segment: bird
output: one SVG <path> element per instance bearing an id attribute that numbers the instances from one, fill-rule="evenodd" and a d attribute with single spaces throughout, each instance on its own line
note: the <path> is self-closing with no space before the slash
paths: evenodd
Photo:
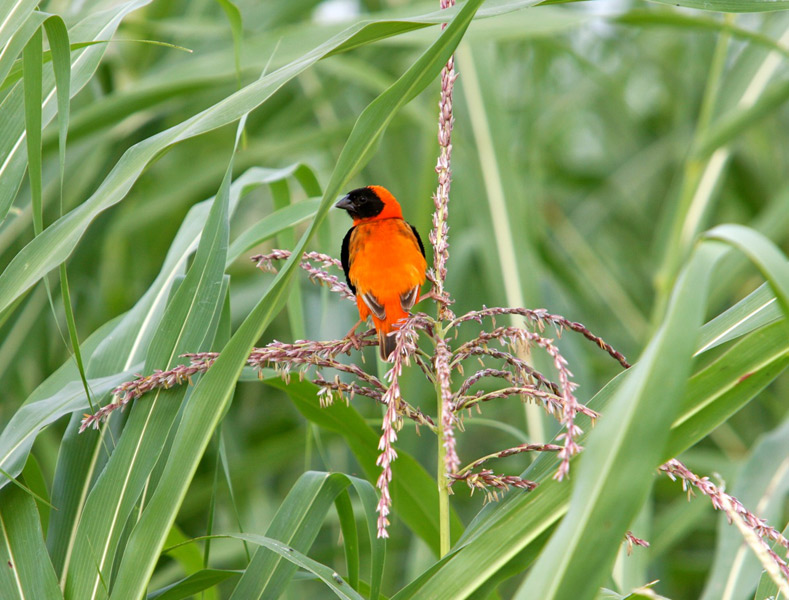
<path id="1" fill-rule="evenodd" d="M 381 358 L 386 361 L 397 346 L 394 333 L 396 323 L 409 315 L 409 311 L 420 300 L 420 290 L 425 281 L 427 267 L 424 246 L 417 230 L 403 219 L 401 206 L 392 194 L 383 186 L 373 185 L 349 191 L 334 207 L 346 210 L 354 223 L 344 237 L 341 250 L 341 261 L 346 280 L 356 299 L 360 319 L 347 335 L 351 338 L 357 326 L 371 316 L 377 333 Z"/>

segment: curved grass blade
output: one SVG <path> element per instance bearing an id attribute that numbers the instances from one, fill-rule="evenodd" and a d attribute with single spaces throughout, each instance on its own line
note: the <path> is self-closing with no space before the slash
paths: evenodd
<path id="1" fill-rule="evenodd" d="M 102 574 L 111 567 L 124 525 L 159 457 L 186 389 L 155 392 L 145 403 L 135 404 L 117 447 L 111 456 L 101 478 L 88 496 L 76 536 L 73 556 L 66 580 L 66 594 L 80 598 L 106 597 L 107 591 L 102 588 Z M 233 160 L 231 159 L 223 181 L 213 203 L 193 262 L 183 282 L 175 292 L 150 346 L 146 360 L 145 371 L 172 368 L 179 360 L 178 355 L 199 348 L 208 349 L 213 339 L 205 340 L 206 324 L 215 321 L 223 306 L 223 281 L 229 233 L 229 191 Z"/>
<path id="2" fill-rule="evenodd" d="M 782 313 L 776 301 L 775 295 L 771 292 L 769 284 L 764 283 L 734 306 L 717 316 L 702 327 L 700 333 L 700 344 L 694 356 L 762 327 L 770 324 L 782 318 Z"/>
<path id="3" fill-rule="evenodd" d="M 332 474 L 315 472 L 308 472 L 301 476 L 283 501 L 266 532 L 266 537 L 277 540 L 296 551 L 307 552 L 312 545 L 325 519 L 327 512 L 337 498 L 350 484 L 349 478 L 340 472 Z M 256 552 L 230 597 L 233 600 L 254 600 L 260 598 L 278 598 L 296 570 L 295 566 L 282 561 L 282 557 L 261 547 Z"/>
<path id="4" fill-rule="evenodd" d="M 532 494 L 511 494 L 496 506 L 486 508 L 469 528 L 458 549 L 447 557 L 432 575 L 426 574 L 405 593 L 397 594 L 398 600 L 434 594 L 436 598 L 462 598 L 493 576 L 521 551 L 542 545 L 540 537 L 562 517 L 567 509 L 568 487 L 549 479 L 554 467 L 552 457 L 540 457 L 524 475 L 542 483 Z M 789 340 L 783 330 L 784 323 L 776 323 L 769 327 L 752 332 L 691 378 L 662 457 L 655 464 L 677 454 L 703 437 L 742 406 L 786 368 L 789 363 Z M 628 380 L 636 372 L 631 369 L 615 378 L 591 400 L 589 406 L 615 419 L 620 415 L 610 408 L 613 398 L 622 396 Z M 709 334 L 714 337 L 730 326 L 725 322 L 719 322 L 709 329 Z M 600 542 L 599 527 L 591 526 L 585 533 Z M 518 569 L 524 568 L 529 561 L 518 560 Z M 623 487 L 617 487 L 616 507 L 619 511 L 619 491 Z M 444 586 L 452 586 L 444 596 Z M 546 578 L 551 578 L 551 573 L 543 573 Z M 661 387 L 660 402 L 664 401 Z M 531 573 L 539 572 L 536 565 Z M 575 481 L 576 489 L 582 482 Z M 579 424 L 586 428 L 588 422 Z M 698 279 L 692 285 L 697 288 Z"/>
<path id="5" fill-rule="evenodd" d="M 42 29 L 38 28 L 33 34 L 25 47 L 23 60 L 24 68 L 23 86 L 25 110 L 25 131 L 27 139 L 27 153 L 32 205 L 34 231 L 37 236 L 43 229 L 42 182 L 41 129 L 42 115 L 41 110 L 42 88 L 42 52 L 43 36 Z"/>
<path id="6" fill-rule="evenodd" d="M 378 446 L 379 436 L 353 407 L 340 403 L 335 403 L 328 407 L 321 408 L 317 399 L 317 386 L 307 382 L 291 382 L 287 385 L 276 376 L 263 380 L 266 384 L 285 391 L 305 418 L 321 427 L 337 433 L 343 437 L 370 481 L 375 481 L 380 472 L 376 462 L 379 453 Z M 439 523 L 435 508 L 438 504 L 437 483 L 414 458 L 403 451 L 399 451 L 397 460 L 392 464 L 393 476 L 390 486 L 394 505 L 400 518 L 438 555 L 439 549 Z M 451 514 L 452 541 L 457 540 L 462 529 L 462 523 L 454 510 Z"/>
<path id="7" fill-rule="evenodd" d="M 254 543 L 277 553 L 281 557 L 295 565 L 314 574 L 330 588 L 338 598 L 346 600 L 364 600 L 364 598 L 356 592 L 335 572 L 329 567 L 311 559 L 297 550 L 275 539 L 252 534 L 229 534 L 228 536 Z"/>
<path id="8" fill-rule="evenodd" d="M 223 582 L 229 579 L 239 577 L 242 572 L 236 571 L 213 569 L 203 569 L 184 578 L 179 581 L 147 595 L 146 600 L 184 600 L 190 598 Z"/>
<path id="9" fill-rule="evenodd" d="M 359 590 L 360 550 L 359 537 L 356 522 L 350 497 L 346 489 L 335 498 L 335 506 L 338 516 L 342 533 L 343 547 L 346 563 L 348 584 L 355 590 Z"/>
<path id="10" fill-rule="evenodd" d="M 740 13 L 780 11 L 789 9 L 789 1 L 785 0 L 652 0 L 650 1 L 677 6 L 712 11 Z"/>
<path id="11" fill-rule="evenodd" d="M 23 115 L 24 107 L 22 87 L 17 83 L 0 104 L 0 114 L 3 124 L 0 135 L 0 222 L 5 218 L 24 176 L 27 167 L 26 156 L 26 140 Z M 75 25 L 71 32 L 72 39 L 88 39 L 92 40 L 111 37 L 121 21 L 127 14 L 149 3 L 152 0 L 131 0 L 116 7 L 97 13 Z M 94 46 L 87 47 L 73 57 L 71 64 L 71 94 L 75 94 L 83 88 L 92 77 L 106 49 L 106 43 Z M 43 80 L 42 126 L 46 126 L 55 115 L 56 110 L 54 77 L 46 76 Z M 0 37 L 4 23 L 0 21 Z"/>
<path id="12" fill-rule="evenodd" d="M 233 43 L 234 64 L 237 82 L 239 88 L 241 83 L 241 47 L 243 35 L 243 23 L 241 14 L 237 6 L 230 0 L 216 0 L 224 12 L 230 24 Z"/>
<path id="13" fill-rule="evenodd" d="M 737 248 L 749 258 L 763 275 L 775 293 L 779 304 L 785 316 L 789 318 L 789 262 L 773 242 L 753 229 L 740 225 L 721 225 L 712 229 L 705 234 L 706 238 L 723 241 Z"/>
<path id="14" fill-rule="evenodd" d="M 301 223 L 314 216 L 320 203 L 320 198 L 314 198 L 287 206 L 265 217 L 238 236 L 231 245 L 228 252 L 228 263 L 234 261 L 242 254 L 258 244 L 274 236 L 285 229 Z"/>
<path id="15" fill-rule="evenodd" d="M 786 321 L 780 321 L 750 334 L 735 344 L 708 366 L 695 373 L 690 379 L 680 413 L 672 424 L 672 431 L 662 459 L 666 460 L 679 454 L 696 443 L 742 408 L 745 404 L 781 374 L 789 364 L 789 338 L 786 334 Z"/>
<path id="16" fill-rule="evenodd" d="M 0 9 L 0 48 L 3 48 L 12 37 L 25 22 L 38 4 L 37 0 L 12 0 L 9 2 L 5 2 Z"/>
<path id="17" fill-rule="evenodd" d="M 0 597 L 9 600 L 54 600 L 63 598 L 51 563 L 45 547 L 38 512 L 33 498 L 27 493 L 16 486 L 8 486 L 0 492 L 0 558 L 2 565 L 0 572 Z"/>
<path id="18" fill-rule="evenodd" d="M 384 564 L 386 552 L 386 540 L 377 537 L 377 507 L 378 499 L 376 491 L 370 482 L 349 476 L 351 483 L 359 497 L 365 514 L 365 518 L 371 552 L 369 587 L 369 598 L 378 600 L 384 571 Z"/>
<path id="19" fill-rule="evenodd" d="M 689 14 L 673 11 L 633 10 L 613 18 L 613 22 L 629 25 L 640 26 L 667 26 L 676 30 L 681 28 L 719 32 L 724 31 L 730 34 L 733 38 L 754 43 L 775 51 L 789 59 L 789 50 L 765 34 L 740 27 L 726 20 L 720 20 L 701 14 Z"/>
<path id="20" fill-rule="evenodd" d="M 149 290 L 130 312 L 106 324 L 85 342 L 82 349 L 89 361 L 88 370 L 91 376 L 87 386 L 100 398 L 135 373 L 142 370 L 143 364 L 135 362 L 144 356 L 159 320 L 166 292 L 196 246 L 212 200 L 208 200 L 193 207 L 182 225 L 159 275 Z M 14 476 L 19 474 L 35 439 L 42 429 L 66 415 L 75 412 L 80 414 L 88 408 L 87 398 L 78 388 L 79 375 L 69 360 L 40 386 L 26 401 L 22 409 L 15 414 L 8 426 L 0 435 L 0 468 Z M 53 515 L 53 525 L 49 532 L 49 544 L 57 570 L 67 561 L 69 540 L 73 539 L 73 527 L 76 522 L 77 504 L 81 507 L 87 492 L 84 487 L 90 484 L 100 440 L 86 436 L 76 437 L 77 426 L 67 428 L 64 441 L 70 452 L 61 452 L 56 471 L 53 497 L 59 509 Z M 242 194 L 269 181 L 272 174 L 266 170 L 251 169 L 243 174 L 231 187 L 231 212 L 235 207 Z M 278 231 L 293 224 L 289 219 L 272 218 L 269 238 Z M 94 448 L 78 458 L 81 452 L 77 447 L 86 444 Z M 0 475 L 0 489 L 10 481 Z M 83 494 L 76 493 L 82 488 Z"/>
<path id="21" fill-rule="evenodd" d="M 11 72 L 17 58 L 33 35 L 37 32 L 44 21 L 48 16 L 43 13 L 35 11 L 27 17 L 23 24 L 13 35 L 11 39 L 6 45 L 0 53 L 0 89 L 3 88 L 7 78 Z"/>
<path id="22" fill-rule="evenodd" d="M 72 381 L 50 396 L 26 404 L 15 413 L 8 425 L 0 434 L 0 468 L 14 477 L 20 473 L 38 433 L 45 427 L 62 417 L 75 411 L 83 411 L 88 407 L 81 381 Z M 101 378 L 89 380 L 89 384 L 97 395 L 104 395 L 132 375 L 132 370 Z M 0 483 L 4 486 L 10 482 L 6 476 L 0 474 Z"/>
<path id="23" fill-rule="evenodd" d="M 698 328 L 705 294 L 697 292 L 710 267 L 725 252 L 720 245 L 707 244 L 700 247 L 695 259 L 684 273 L 663 326 L 635 366 L 618 377 L 595 397 L 590 404 L 597 411 L 605 406 L 605 417 L 589 435 L 586 449 L 576 466 L 570 512 L 561 523 L 540 555 L 519 593 L 541 598 L 594 598 L 601 576 L 608 572 L 605 566 L 613 561 L 623 533 L 647 492 L 653 471 L 663 451 L 673 413 L 664 406 L 666 372 L 680 389 L 684 384 L 683 369 L 688 371 L 694 342 L 685 332 Z M 459 600 L 468 596 L 516 556 L 536 542 L 565 514 L 570 487 L 550 478 L 553 471 L 551 457 L 540 457 L 524 476 L 540 482 L 540 487 L 528 494 L 511 494 L 500 504 L 487 510 L 468 530 L 465 543 L 447 557 L 438 571 L 396 599 L 423 597 Z M 655 429 L 658 422 L 667 424 L 660 433 L 645 432 L 643 428 Z M 632 436 L 637 436 L 639 451 L 634 457 Z M 678 409 L 680 394 L 675 391 L 673 400 Z M 584 535 L 577 534 L 579 527 L 584 527 Z M 629 481 L 623 488 L 621 478 Z"/>

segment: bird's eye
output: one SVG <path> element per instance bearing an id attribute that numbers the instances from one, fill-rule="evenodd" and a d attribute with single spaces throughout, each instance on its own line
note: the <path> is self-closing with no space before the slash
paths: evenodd
<path id="1" fill-rule="evenodd" d="M 360 203 L 361 204 L 366 204 L 368 200 L 366 197 L 363 196 L 359 199 Z"/>

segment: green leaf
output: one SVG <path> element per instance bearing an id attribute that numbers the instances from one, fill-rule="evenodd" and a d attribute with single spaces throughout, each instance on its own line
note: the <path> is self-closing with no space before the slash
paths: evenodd
<path id="1" fill-rule="evenodd" d="M 283 558 L 295 565 L 312 573 L 325 583 L 339 598 L 347 600 L 363 600 L 363 597 L 356 592 L 335 572 L 330 568 L 309 558 L 297 550 L 275 539 L 252 534 L 229 534 L 228 537 L 233 537 L 257 544 L 277 553 Z"/>
<path id="2" fill-rule="evenodd" d="M 711 268 L 725 251 L 718 245 L 699 246 L 678 281 L 665 319 L 636 365 L 629 370 L 629 376 L 614 396 L 605 417 L 590 435 L 585 450 L 576 467 L 573 488 L 567 513 L 515 597 L 521 599 L 530 594 L 546 600 L 564 598 L 592 598 L 612 566 L 624 533 L 648 495 L 654 469 L 663 453 L 671 421 L 678 410 L 685 382 L 690 373 L 690 358 L 696 341 L 686 333 L 700 328 L 706 298 L 706 289 Z"/>
<path id="3" fill-rule="evenodd" d="M 23 116 L 24 96 L 22 87 L 18 82 L 9 92 L 0 105 L 0 158 L 0 221 L 5 218 L 11 206 L 27 167 L 24 122 Z M 111 36 L 124 17 L 131 12 L 150 3 L 151 0 L 131 0 L 113 8 L 86 19 L 74 26 L 70 33 L 72 39 L 88 39 L 92 40 Z M 71 92 L 72 96 L 81 90 L 92 77 L 106 49 L 106 44 L 98 44 L 84 49 L 72 56 L 71 67 Z M 53 92 L 55 87 L 54 77 L 47 74 L 43 80 L 42 126 L 46 126 L 55 116 L 57 101 Z M 16 14 L 6 17 L 11 20 L 4 22 L 0 16 L 0 47 L 1 47 L 6 24 L 16 19 Z M 17 10 L 21 10 L 30 1 L 16 0 Z"/>
<path id="4" fill-rule="evenodd" d="M 16 32 L 21 28 L 35 8 L 38 3 L 36 0 L 12 0 L 9 2 L 5 2 L 0 8 L 0 47 L 5 47 L 7 43 Z"/>
<path id="5" fill-rule="evenodd" d="M 789 262 L 773 242 L 753 229 L 740 225 L 729 224 L 717 226 L 706 233 L 705 238 L 723 241 L 737 248 L 751 260 L 770 285 L 775 293 L 779 304 L 785 316 L 789 318 Z"/>
<path id="6" fill-rule="evenodd" d="M 34 496 L 39 516 L 40 525 L 45 538 L 49 522 L 52 506 L 45 476 L 38 461 L 34 455 L 29 455 L 23 471 L 23 478 L 26 486 Z"/>
<path id="7" fill-rule="evenodd" d="M 307 552 L 311 546 L 321 527 L 328 511 L 338 496 L 351 483 L 347 476 L 337 473 L 333 474 L 313 472 L 308 472 L 300 477 L 280 506 L 266 533 L 267 538 L 278 540 L 296 551 Z M 280 596 L 296 569 L 295 564 L 288 564 L 279 553 L 273 552 L 266 546 L 257 550 L 243 575 L 234 589 L 231 600 L 253 600 L 259 598 L 275 598 Z"/>
<path id="8" fill-rule="evenodd" d="M 49 396 L 24 405 L 21 409 L 16 412 L 9 423 L 0 434 L 0 469 L 14 476 L 20 472 L 38 433 L 45 427 L 60 418 L 75 411 L 81 411 L 88 407 L 81 382 L 76 381 L 67 384 L 61 389 Z M 107 394 L 110 390 L 129 378 L 133 374 L 131 370 L 103 378 L 91 379 L 89 384 L 94 392 L 99 395 Z M 7 485 L 8 479 L 0 474 L 0 483 Z"/>
<path id="9" fill-rule="evenodd" d="M 652 0 L 650 1 L 676 6 L 713 11 L 741 13 L 777 11 L 785 10 L 789 9 L 789 3 L 785 0 Z"/>
<path id="10" fill-rule="evenodd" d="M 145 402 L 135 403 L 116 449 L 110 458 L 101 478 L 88 497 L 75 541 L 74 554 L 66 581 L 66 594 L 81 598 L 106 597 L 108 591 L 103 588 L 103 580 L 107 580 L 124 525 L 159 457 L 186 390 L 182 389 L 167 391 L 157 390 Z M 156 368 L 166 370 L 176 365 L 183 352 L 207 350 L 213 341 L 212 332 L 206 337 L 206 323 L 216 322 L 224 301 L 223 278 L 229 234 L 229 190 L 233 163 L 232 158 L 212 206 L 192 265 L 183 282 L 175 292 L 151 344 L 146 361 L 146 373 Z M 106 510 L 107 505 L 115 508 L 110 511 Z"/>
<path id="11" fill-rule="evenodd" d="M 222 570 L 216 569 L 203 569 L 168 586 L 147 595 L 147 600 L 184 600 L 211 588 L 229 579 L 238 577 L 241 573 L 237 571 Z"/>
<path id="12" fill-rule="evenodd" d="M 782 320 L 744 337 L 706 367 L 698 371 L 690 378 L 680 412 L 672 424 L 672 429 L 664 460 L 675 456 L 695 444 L 738 411 L 751 399 L 782 373 L 789 364 L 789 338 L 786 334 L 786 321 Z"/>
<path id="13" fill-rule="evenodd" d="M 265 217 L 250 227 L 236 238 L 231 245 L 228 254 L 228 262 L 232 262 L 245 252 L 262 242 L 273 237 L 281 231 L 303 222 L 314 216 L 321 200 L 316 198 L 284 207 Z"/>
<path id="14" fill-rule="evenodd" d="M 328 407 L 321 407 L 317 398 L 317 386 L 307 382 L 292 382 L 285 384 L 277 377 L 263 380 L 267 384 L 285 391 L 305 418 L 325 429 L 336 432 L 343 437 L 370 481 L 376 481 L 381 469 L 375 464 L 379 454 L 378 445 L 380 435 L 371 428 L 354 407 L 340 403 L 335 403 Z M 398 450 L 398 459 L 392 464 L 393 474 L 390 489 L 395 513 L 438 555 L 439 549 L 439 527 L 437 511 L 438 495 L 436 482 L 414 458 L 405 452 Z M 463 525 L 454 510 L 451 517 L 452 540 L 457 540 Z"/>
<path id="15" fill-rule="evenodd" d="M 48 15 L 34 10 L 27 18 L 20 28 L 19 27 L 5 47 L 0 60 L 0 89 L 6 80 L 14 65 L 17 58 L 33 35 L 35 35 Z"/>
<path id="16" fill-rule="evenodd" d="M 704 14 L 690 14 L 682 13 L 672 10 L 659 11 L 651 10 L 633 10 L 613 18 L 614 22 L 626 25 L 647 26 L 667 26 L 676 30 L 681 28 L 719 32 L 725 31 L 737 39 L 750 42 L 789 57 L 789 50 L 765 34 L 749 30 L 735 25 L 726 20 L 720 20 Z"/>
<path id="17" fill-rule="evenodd" d="M 519 591 L 541 598 L 561 597 L 564 593 L 573 598 L 593 597 L 613 561 L 624 532 L 647 494 L 654 469 L 660 462 L 672 418 L 678 410 L 694 340 L 685 333 L 700 326 L 705 295 L 703 283 L 711 265 L 724 253 L 723 246 L 706 244 L 701 247 L 676 288 L 675 298 L 665 321 L 637 364 L 611 382 L 588 405 L 606 415 L 589 434 L 586 449 L 571 471 L 573 481 L 570 511 L 554 533 Z M 483 511 L 469 528 L 457 548 L 447 556 L 433 575 L 422 578 L 404 594 L 396 595 L 397 599 L 421 597 L 462 599 L 467 597 L 518 554 L 540 540 L 566 512 L 570 487 L 551 478 L 556 466 L 556 458 L 545 455 L 537 459 L 524 476 L 541 483 L 534 492 L 509 494 L 502 502 Z M 666 407 L 668 395 L 677 408 Z M 588 427 L 588 420 L 578 419 L 579 426 Z M 667 392 L 667 385 L 678 386 L 673 392 Z M 634 444 L 640 448 L 636 456 L 631 450 Z M 521 568 L 529 563 L 520 560 Z M 550 561 L 551 567 L 541 566 Z"/>
<path id="18" fill-rule="evenodd" d="M 745 298 L 701 327 L 700 334 L 699 348 L 696 352 L 697 355 L 778 320 L 782 318 L 782 313 L 775 296 L 771 291 L 768 283 L 764 283 Z"/>
<path id="19" fill-rule="evenodd" d="M 349 494 L 344 490 L 335 498 L 335 507 L 339 518 L 346 562 L 347 574 L 346 578 L 351 588 L 358 590 L 359 586 L 360 553 L 359 544 L 359 538 L 351 500 Z"/>
<path id="20" fill-rule="evenodd" d="M 230 0 L 216 0 L 223 10 L 230 24 L 233 41 L 234 64 L 237 79 L 240 87 L 241 69 L 241 45 L 243 37 L 243 25 L 241 13 L 236 5 Z"/>
<path id="21" fill-rule="evenodd" d="M 42 93 L 42 50 L 43 36 L 41 28 L 38 28 L 26 45 L 24 53 L 24 93 L 25 115 L 25 130 L 28 161 L 28 169 L 30 181 L 34 231 L 37 236 L 43 229 L 41 133 L 42 117 L 41 107 Z"/>
<path id="22" fill-rule="evenodd" d="M 46 600 L 63 598 L 50 560 L 45 547 L 37 509 L 33 498 L 19 487 L 11 485 L 0 491 L 0 558 L 1 562 L 0 577 L 0 596 L 5 600 Z"/>

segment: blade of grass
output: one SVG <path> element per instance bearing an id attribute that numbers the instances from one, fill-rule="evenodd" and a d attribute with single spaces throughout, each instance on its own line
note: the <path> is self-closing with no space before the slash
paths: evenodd
<path id="1" fill-rule="evenodd" d="M 25 22 L 38 4 L 37 0 L 13 0 L 10 2 L 5 2 L 0 9 L 0 48 L 4 48 L 6 44 Z"/>
<path id="2" fill-rule="evenodd" d="M 197 594 L 213 587 L 229 579 L 236 578 L 242 574 L 238 571 L 234 571 L 214 569 L 203 569 L 184 578 L 170 585 L 155 591 L 147 595 L 146 600 L 185 600 L 193 597 Z"/>
<path id="3" fill-rule="evenodd" d="M 8 93 L 0 106 L 0 112 L 3 117 L 3 126 L 0 130 L 0 157 L 3 157 L 0 167 L 0 220 L 5 219 L 24 176 L 27 165 L 25 145 L 26 139 L 23 116 L 23 92 L 19 84 Z M 116 7 L 104 11 L 86 19 L 74 26 L 70 35 L 75 39 L 105 39 L 111 37 L 121 20 L 129 13 L 145 5 L 149 4 L 151 0 L 131 0 Z M 71 86 L 72 95 L 81 90 L 92 77 L 105 51 L 105 44 L 85 48 L 73 57 L 71 64 L 72 77 Z M 55 115 L 55 100 L 54 78 L 47 76 L 43 82 L 44 99 L 42 106 L 42 125 L 46 126 Z M 0 23 L 0 36 L 2 36 L 2 23 Z"/>
<path id="4" fill-rule="evenodd" d="M 17 486 L 8 486 L 0 492 L 0 557 L 3 567 L 0 571 L 0 596 L 9 600 L 54 600 L 63 598 L 57 584 L 57 580 L 44 544 L 39 515 L 33 498 Z"/>
<path id="5" fill-rule="evenodd" d="M 74 553 L 66 583 L 67 594 L 82 598 L 106 597 L 107 593 L 101 585 L 102 573 L 112 565 L 123 527 L 157 460 L 186 390 L 156 392 L 147 402 L 135 404 L 117 448 L 110 458 L 102 477 L 88 496 L 76 537 Z M 208 349 L 213 340 L 204 340 L 206 326 L 223 307 L 222 284 L 229 233 L 229 190 L 233 163 L 232 158 L 208 217 L 194 261 L 183 282 L 173 296 L 151 345 L 146 361 L 146 373 L 156 368 L 169 369 L 179 361 L 178 355 L 199 348 Z"/>

